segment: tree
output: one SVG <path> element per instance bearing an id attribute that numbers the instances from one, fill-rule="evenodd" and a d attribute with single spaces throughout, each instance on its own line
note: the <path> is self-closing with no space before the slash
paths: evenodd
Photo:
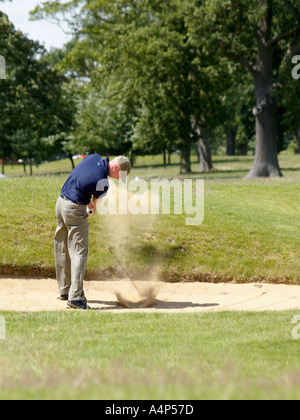
<path id="1" fill-rule="evenodd" d="M 137 111 L 133 144 L 149 149 L 150 142 L 155 150 L 173 149 L 177 147 L 181 153 L 181 172 L 191 172 L 190 154 L 193 143 L 198 142 L 206 148 L 205 153 L 200 153 L 202 160 L 211 160 L 209 143 L 204 141 L 205 135 L 218 118 L 218 91 L 224 80 L 216 70 L 219 61 L 207 51 L 203 51 L 202 44 L 195 44 L 191 38 L 189 25 L 190 11 L 189 1 L 167 0 L 163 2 L 156 0 L 120 0 L 116 1 L 106 0 L 95 0 L 79 2 L 75 0 L 67 3 L 57 1 L 44 3 L 35 9 L 34 16 L 38 19 L 45 18 L 59 20 L 59 16 L 65 17 L 72 12 L 72 19 L 67 19 L 74 34 L 74 39 L 63 64 L 69 63 L 72 74 L 77 73 L 79 77 L 88 76 L 93 87 L 99 90 L 105 85 L 113 86 L 116 96 L 123 103 L 131 103 Z M 208 171 L 212 163 L 208 162 Z"/>
<path id="2" fill-rule="evenodd" d="M 278 106 L 282 114 L 282 118 L 280 121 L 280 135 L 281 133 L 280 144 L 281 150 L 286 148 L 289 142 L 295 142 L 295 152 L 300 154 L 300 121 L 299 117 L 300 109 L 300 104 L 299 100 L 300 94 L 300 83 L 299 79 L 291 77 L 291 62 L 290 57 L 287 57 L 286 61 L 282 63 L 281 72 L 282 76 L 280 80 L 280 88 L 277 93 L 277 98 Z M 295 67 L 293 63 L 292 68 Z"/>
<path id="3" fill-rule="evenodd" d="M 131 149 L 132 145 L 130 138 L 132 130 L 132 122 L 130 117 L 130 113 L 125 104 L 119 103 L 109 96 L 111 95 L 103 90 L 97 93 L 95 89 L 90 88 L 85 95 L 78 98 L 77 107 L 77 112 L 75 117 L 77 122 L 74 134 L 74 149 L 79 150 L 83 153 L 95 153 L 101 151 L 102 154 L 121 154 L 126 153 Z"/>
<path id="4" fill-rule="evenodd" d="M 22 159 L 25 172 L 27 162 L 30 166 L 30 173 L 32 173 L 33 164 L 38 164 L 47 156 L 49 144 L 46 139 L 62 132 L 67 132 L 72 125 L 72 104 L 65 88 L 66 78 L 53 69 L 46 57 L 46 51 L 39 43 L 31 40 L 15 29 L 4 14 L 0 13 L 0 27 L 4 28 L 3 32 L 4 36 L 0 40 L 0 53 L 7 54 L 7 75 L 6 80 L 0 82 L 0 101 L 1 107 L 0 122 L 1 126 L 0 143 L 0 158 L 5 159 L 9 158 Z"/>
<path id="5" fill-rule="evenodd" d="M 153 96 L 151 101 L 142 104 L 136 118 L 137 119 L 131 139 L 133 143 L 133 149 L 134 153 L 145 154 L 156 154 L 163 153 L 164 159 L 164 166 L 167 166 L 167 154 L 168 152 L 170 162 L 170 155 L 180 148 L 179 131 L 178 132 L 177 122 L 172 111 L 172 102 L 166 95 L 162 95 L 160 98 L 155 100 Z M 174 139 L 178 139 L 177 143 Z"/>
<path id="6" fill-rule="evenodd" d="M 201 42 L 201 38 L 209 33 L 209 46 L 210 50 L 241 65 L 247 72 L 251 74 L 255 89 L 257 103 L 253 111 L 256 123 L 256 150 L 254 164 L 247 178 L 262 177 L 275 177 L 282 176 L 278 161 L 277 138 L 277 121 L 276 92 L 280 75 L 280 67 L 283 60 L 293 52 L 297 51 L 300 46 L 300 12 L 298 0 L 291 0 L 287 2 L 283 0 L 208 0 L 202 1 L 194 0 L 195 15 L 191 18 L 195 37 Z"/>
<path id="7" fill-rule="evenodd" d="M 74 153 L 79 154 L 76 150 L 76 131 L 78 126 L 76 117 L 77 107 L 77 103 L 82 87 L 73 79 L 69 77 L 59 70 L 60 59 L 59 57 L 63 58 L 63 51 L 59 50 L 52 50 L 51 52 L 41 58 L 43 65 L 48 65 L 48 67 L 55 76 L 56 95 L 55 99 L 55 108 L 53 116 L 53 120 L 54 124 L 50 132 L 42 139 L 45 149 L 45 156 L 64 155 L 70 160 L 72 169 L 72 171 L 75 167 L 73 157 Z"/>
<path id="8" fill-rule="evenodd" d="M 223 119 L 222 127 L 226 135 L 226 151 L 228 156 L 234 156 L 235 154 L 246 155 L 249 149 L 250 144 L 255 136 L 255 128 L 253 122 L 253 116 L 252 112 L 255 95 L 254 88 L 251 80 L 251 76 L 240 68 L 235 68 L 232 77 L 232 83 L 226 91 L 223 97 L 222 111 Z"/>
<path id="9" fill-rule="evenodd" d="M 10 121 L 9 112 L 10 114 L 10 103 L 13 97 L 12 87 L 10 81 L 6 79 L 0 79 L 0 158 L 2 161 L 2 172 L 4 175 L 4 163 L 11 155 L 12 150 L 9 142 L 6 135 L 6 130 L 9 125 Z M 6 59 L 11 48 L 14 37 L 14 30 L 13 26 L 9 21 L 6 15 L 0 12 L 0 55 Z M 7 73 L 7 67 L 6 69 L 5 73 Z"/>

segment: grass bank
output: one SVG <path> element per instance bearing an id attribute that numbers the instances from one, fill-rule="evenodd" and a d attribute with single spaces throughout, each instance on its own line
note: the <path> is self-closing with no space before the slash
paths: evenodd
<path id="1" fill-rule="evenodd" d="M 139 217 L 129 224 L 129 228 L 121 233 L 122 225 L 112 216 L 97 216 L 90 220 L 90 250 L 87 277 L 105 279 L 116 273 L 116 263 L 107 250 L 108 244 L 124 250 L 123 258 L 129 270 L 136 276 L 147 275 L 154 270 L 164 279 L 170 281 L 262 281 L 299 284 L 300 260 L 299 256 L 300 234 L 300 185 L 298 181 L 300 158 L 292 156 L 293 162 L 286 162 L 286 178 L 279 180 L 245 181 L 239 178 L 222 177 L 224 173 L 215 172 L 218 177 L 211 179 L 213 173 L 207 176 L 205 187 L 205 219 L 203 225 L 191 227 L 185 225 L 185 216 L 159 216 L 155 218 Z M 53 238 L 56 226 L 55 213 L 55 204 L 60 190 L 68 175 L 68 173 L 29 178 L 15 177 L 0 181 L 0 237 L 3 245 L 0 249 L 0 274 L 15 276 L 55 276 L 53 249 Z M 143 177 L 172 176 L 170 169 L 161 167 L 156 158 L 147 158 L 147 166 L 140 165 L 134 170 L 133 175 Z M 223 164 L 232 175 L 240 174 L 250 162 L 247 158 L 223 159 Z M 155 160 L 152 167 L 149 159 Z"/>

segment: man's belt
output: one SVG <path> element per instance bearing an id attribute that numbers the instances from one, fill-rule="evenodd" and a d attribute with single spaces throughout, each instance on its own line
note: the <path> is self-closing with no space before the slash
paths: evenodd
<path id="1" fill-rule="evenodd" d="M 68 200 L 72 202 L 77 205 L 84 206 L 85 204 L 75 201 L 71 200 L 70 199 L 66 197 L 61 194 L 60 197 L 61 198 L 64 200 Z"/>

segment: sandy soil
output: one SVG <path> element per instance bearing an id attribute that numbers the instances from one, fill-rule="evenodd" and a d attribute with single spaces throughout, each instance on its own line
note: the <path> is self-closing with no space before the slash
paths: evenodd
<path id="1" fill-rule="evenodd" d="M 300 309 L 300 286 L 275 285 L 263 284 L 247 284 L 243 285 L 231 284 L 185 283 L 176 284 L 164 283 L 152 283 L 156 290 L 156 300 L 150 308 L 144 309 L 126 309 L 118 304 L 116 297 L 117 291 L 130 300 L 135 290 L 130 282 L 124 281 L 118 281 L 96 282 L 90 281 L 85 283 L 85 291 L 90 306 L 96 310 L 105 311 L 132 312 L 136 311 L 151 312 L 176 312 L 180 313 L 218 311 L 231 311 L 235 310 L 250 311 L 281 310 Z M 67 309 L 66 302 L 57 300 L 58 294 L 56 281 L 51 279 L 20 279 L 0 278 L 0 311 L 61 311 Z M 138 287 L 143 287 L 145 283 L 137 282 Z"/>

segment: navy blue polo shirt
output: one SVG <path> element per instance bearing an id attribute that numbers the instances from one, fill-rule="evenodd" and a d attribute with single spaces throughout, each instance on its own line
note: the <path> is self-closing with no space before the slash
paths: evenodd
<path id="1" fill-rule="evenodd" d="M 61 190 L 61 194 L 73 202 L 78 202 L 87 205 L 90 203 L 92 196 L 97 199 L 99 199 L 107 193 L 109 187 L 108 182 L 109 170 L 108 166 L 109 158 L 104 159 L 98 154 L 87 156 L 76 168 L 75 168 Z"/>

